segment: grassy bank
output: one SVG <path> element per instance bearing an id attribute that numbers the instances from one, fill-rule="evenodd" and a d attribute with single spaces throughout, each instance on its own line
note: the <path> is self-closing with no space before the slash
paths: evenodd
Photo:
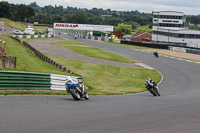
<path id="1" fill-rule="evenodd" d="M 154 81 L 159 82 L 161 78 L 160 74 L 154 70 L 139 68 L 123 67 L 117 66 L 103 65 L 95 64 L 84 62 L 72 60 L 50 56 L 50 57 L 56 61 L 56 62 L 61 63 L 65 66 L 66 66 L 73 71 L 85 76 L 84 77 L 86 85 L 90 88 L 88 92 L 90 93 L 88 94 L 106 94 L 110 95 L 134 93 L 141 92 L 145 90 L 146 90 L 145 87 L 144 83 L 147 77 L 151 77 Z"/>
<path id="2" fill-rule="evenodd" d="M 21 29 L 19 30 L 24 30 L 27 26 L 24 24 L 19 22 L 15 22 L 11 20 L 4 18 L 0 18 L 0 21 L 4 21 L 6 25 L 12 28 Z"/>
<path id="3" fill-rule="evenodd" d="M 43 26 L 33 26 L 34 29 L 42 33 L 46 32 L 46 29 L 49 27 Z"/>
<path id="4" fill-rule="evenodd" d="M 113 53 L 102 50 L 98 48 L 92 47 L 78 42 L 70 40 L 63 40 L 65 41 L 61 41 L 53 43 L 54 44 L 59 45 L 63 47 L 67 48 L 74 51 L 75 52 L 83 55 L 89 57 L 100 59 L 112 61 L 118 62 L 135 63 L 135 61 L 129 59 Z"/>
<path id="5" fill-rule="evenodd" d="M 59 69 L 52 65 L 41 60 L 34 55 L 29 49 L 24 46 L 19 44 L 18 42 L 6 35 L 2 35 L 0 38 L 7 41 L 6 50 L 7 54 L 11 56 L 16 56 L 17 58 L 17 69 L 4 69 L 7 70 L 13 70 L 22 71 L 35 72 L 48 73 L 55 74 L 70 75 L 69 73 L 63 72 L 59 70 Z"/>

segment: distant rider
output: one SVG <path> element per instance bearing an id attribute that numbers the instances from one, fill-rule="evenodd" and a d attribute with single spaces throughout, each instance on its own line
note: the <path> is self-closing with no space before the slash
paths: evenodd
<path id="1" fill-rule="evenodd" d="M 149 78 L 147 78 L 145 84 L 145 85 L 148 90 L 157 84 L 152 80 Z"/>
<path id="2" fill-rule="evenodd" d="M 158 57 L 158 53 L 159 52 L 155 51 L 152 53 L 157 57 Z"/>

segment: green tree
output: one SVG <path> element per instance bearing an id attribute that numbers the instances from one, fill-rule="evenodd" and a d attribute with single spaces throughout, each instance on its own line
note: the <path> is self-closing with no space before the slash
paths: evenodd
<path id="1" fill-rule="evenodd" d="M 146 26 L 142 26 L 137 28 L 136 30 L 136 34 L 142 32 L 147 32 L 151 34 L 152 34 L 152 29 L 150 29 L 148 25 Z"/>
<path id="2" fill-rule="evenodd" d="M 72 18 L 74 23 L 85 24 L 89 23 L 88 20 L 88 19 L 85 14 L 81 12 L 77 12 L 75 15 L 74 14 Z"/>
<path id="3" fill-rule="evenodd" d="M 54 22 L 61 23 L 63 23 L 64 22 L 62 16 L 56 15 L 54 17 Z"/>
<path id="4" fill-rule="evenodd" d="M 10 18 L 11 17 L 10 10 L 10 4 L 7 2 L 3 1 L 1 2 L 0 3 L 0 17 L 3 18 Z"/>
<path id="5" fill-rule="evenodd" d="M 127 25 L 129 24 L 120 23 L 122 24 L 118 24 L 115 28 L 116 31 L 124 35 L 129 34 L 131 34 L 132 29 L 132 25 Z"/>
<path id="6" fill-rule="evenodd" d="M 31 16 L 34 16 L 35 14 L 35 13 L 32 7 L 26 7 L 27 9 L 27 13 L 26 18 L 27 16 L 27 22 L 30 22 Z"/>

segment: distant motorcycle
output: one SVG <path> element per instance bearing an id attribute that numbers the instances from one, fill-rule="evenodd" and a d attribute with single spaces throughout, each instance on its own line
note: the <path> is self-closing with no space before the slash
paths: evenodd
<path id="1" fill-rule="evenodd" d="M 148 91 L 152 94 L 154 95 L 152 96 L 160 96 L 158 85 L 153 81 L 149 78 L 147 78 L 145 82 L 145 85 Z"/>
<path id="2" fill-rule="evenodd" d="M 157 51 L 154 51 L 153 54 L 154 55 L 158 58 L 159 56 Z"/>
<path id="3" fill-rule="evenodd" d="M 77 77 L 79 78 L 75 77 L 72 77 L 68 78 L 65 85 L 67 93 L 70 93 L 74 99 L 75 100 L 80 100 L 82 98 L 86 98 L 84 99 L 89 100 L 89 96 L 85 89 L 83 77 Z"/>

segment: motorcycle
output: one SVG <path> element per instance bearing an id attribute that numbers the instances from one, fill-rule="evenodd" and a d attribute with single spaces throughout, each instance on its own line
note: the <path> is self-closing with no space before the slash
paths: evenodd
<path id="1" fill-rule="evenodd" d="M 148 77 L 145 83 L 145 85 L 148 91 L 152 94 L 154 95 L 152 96 L 160 96 L 158 85 L 149 78 Z"/>
<path id="2" fill-rule="evenodd" d="M 85 89 L 83 77 L 77 77 L 79 78 L 75 77 L 72 77 L 68 78 L 65 85 L 67 93 L 70 93 L 74 99 L 75 100 L 80 100 L 82 98 L 86 98 L 84 99 L 89 100 L 89 96 Z"/>
<path id="3" fill-rule="evenodd" d="M 154 51 L 153 54 L 154 55 L 158 58 L 159 56 L 157 51 Z"/>

